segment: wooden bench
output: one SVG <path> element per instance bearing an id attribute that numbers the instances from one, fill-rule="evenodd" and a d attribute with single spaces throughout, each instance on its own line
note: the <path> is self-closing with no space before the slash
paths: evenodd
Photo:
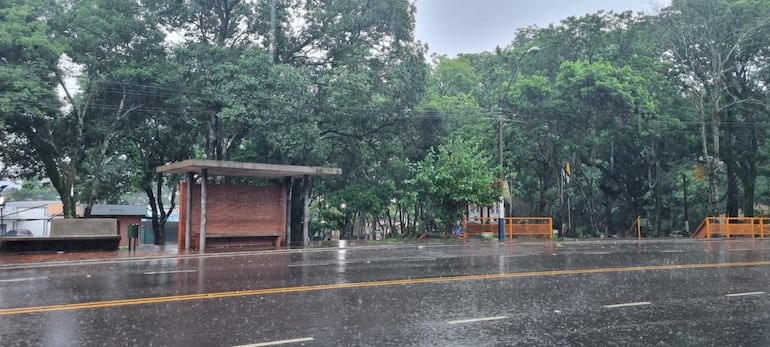
<path id="1" fill-rule="evenodd" d="M 264 232 L 245 232 L 223 233 L 218 233 L 214 232 L 206 234 L 207 245 L 209 245 L 208 241 L 211 240 L 211 245 L 238 246 L 248 245 L 247 241 L 251 240 L 268 239 L 272 239 L 271 245 L 274 249 L 280 247 L 280 240 L 284 235 L 284 233 L 276 231 L 266 231 Z"/>

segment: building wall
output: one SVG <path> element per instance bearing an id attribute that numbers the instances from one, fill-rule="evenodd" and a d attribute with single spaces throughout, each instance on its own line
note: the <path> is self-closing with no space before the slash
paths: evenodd
<path id="1" fill-rule="evenodd" d="M 118 233 L 121 237 L 120 242 L 120 246 L 128 246 L 128 228 L 130 224 L 141 224 L 141 216 L 113 216 L 117 221 L 117 225 Z"/>
<path id="2" fill-rule="evenodd" d="M 285 236 L 286 228 L 286 191 L 284 186 L 263 186 L 208 184 L 207 213 L 207 233 L 221 233 L 232 234 L 245 233 L 278 232 Z M 197 183 L 193 188 L 192 201 L 191 249 L 198 249 L 200 244 L 200 206 L 201 186 Z M 186 183 L 182 182 L 180 186 L 178 237 L 178 246 L 181 251 L 185 248 L 186 198 Z M 284 238 L 280 237 L 283 244 Z"/>
<path id="3" fill-rule="evenodd" d="M 13 202 L 8 202 L 3 211 L 3 221 L 6 226 L 6 230 L 17 229 L 28 229 L 37 237 L 46 237 L 50 235 L 51 227 L 51 220 L 62 219 L 63 204 L 59 202 L 41 201 L 15 201 Z M 145 210 L 145 206 L 117 205 L 94 205 L 104 210 L 106 207 L 120 210 L 111 212 L 126 212 L 122 210 L 134 211 L 131 213 L 140 213 L 137 215 L 132 215 L 92 214 L 91 218 L 108 218 L 117 219 L 118 226 L 114 232 L 122 236 L 120 244 L 124 246 L 128 245 L 127 235 L 128 225 L 141 222 L 141 218 Z M 82 216 L 81 208 L 78 204 L 77 208 L 78 216 Z"/>
<path id="4" fill-rule="evenodd" d="M 85 219 L 79 218 L 77 219 L 53 219 L 51 222 L 51 237 L 70 236 L 102 236 L 117 235 L 117 223 L 115 218 L 93 218 Z"/>
<path id="5" fill-rule="evenodd" d="M 140 231 L 140 243 L 147 244 L 154 244 L 154 236 L 152 226 L 152 221 L 146 219 L 142 221 L 142 228 Z M 164 233 L 165 231 L 165 240 L 166 244 L 175 244 L 179 241 L 177 240 L 178 234 L 178 225 L 176 221 L 171 222 L 167 221 L 165 224 Z"/>

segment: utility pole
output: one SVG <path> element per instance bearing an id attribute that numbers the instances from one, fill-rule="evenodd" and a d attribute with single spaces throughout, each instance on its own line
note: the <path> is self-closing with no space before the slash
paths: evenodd
<path id="1" fill-rule="evenodd" d="M 686 175 L 682 174 L 683 183 L 684 203 L 684 217 L 685 231 L 686 235 L 689 235 L 690 230 L 689 225 L 688 204 L 687 191 L 687 184 Z"/>
<path id="2" fill-rule="evenodd" d="M 276 35 L 277 17 L 276 13 L 277 3 L 278 0 L 271 0 L 271 13 L 270 20 L 271 18 L 270 28 L 270 64 L 275 64 L 276 46 Z"/>
<path id="3" fill-rule="evenodd" d="M 0 236 L 4 236 L 6 232 L 6 229 L 4 219 L 4 217 L 5 197 L 2 196 L 2 192 L 7 186 L 8 185 L 4 185 L 0 186 Z"/>
<path id="4" fill-rule="evenodd" d="M 498 153 L 499 175 L 499 180 L 500 188 L 504 187 L 505 180 L 503 154 L 503 119 L 504 115 L 502 106 L 504 97 L 507 95 L 511 85 L 515 80 L 518 74 L 520 66 L 522 60 L 527 54 L 540 52 L 538 47 L 531 47 L 528 50 L 521 54 L 517 61 L 514 71 L 504 93 L 502 90 L 502 79 L 498 79 Z M 503 196 L 501 194 L 499 200 L 498 235 L 498 241 L 503 242 L 505 238 L 504 232 L 505 224 L 505 208 Z"/>

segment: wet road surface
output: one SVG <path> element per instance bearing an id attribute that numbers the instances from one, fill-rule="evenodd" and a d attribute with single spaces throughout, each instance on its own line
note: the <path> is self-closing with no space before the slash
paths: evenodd
<path id="1" fill-rule="evenodd" d="M 157 257 L 146 259 L 106 259 L 101 261 L 0 264 L 0 346 L 235 346 L 244 345 L 329 346 L 410 346 L 611 345 L 634 346 L 667 345 L 723 345 L 770 346 L 770 240 L 708 241 L 704 240 L 626 241 L 605 240 L 594 242 L 439 243 L 336 248 Z"/>

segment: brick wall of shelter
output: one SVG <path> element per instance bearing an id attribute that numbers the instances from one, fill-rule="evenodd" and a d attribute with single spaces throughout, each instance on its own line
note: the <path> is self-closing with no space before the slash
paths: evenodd
<path id="1" fill-rule="evenodd" d="M 286 228 L 286 191 L 283 185 L 263 186 L 208 184 L 207 189 L 207 233 L 236 234 L 241 233 L 278 232 L 285 236 Z M 200 204 L 201 188 L 200 184 L 193 184 L 192 201 L 191 249 L 198 249 L 200 245 Z M 178 237 L 178 250 L 185 250 L 186 204 L 186 182 L 181 182 L 180 187 Z"/>

